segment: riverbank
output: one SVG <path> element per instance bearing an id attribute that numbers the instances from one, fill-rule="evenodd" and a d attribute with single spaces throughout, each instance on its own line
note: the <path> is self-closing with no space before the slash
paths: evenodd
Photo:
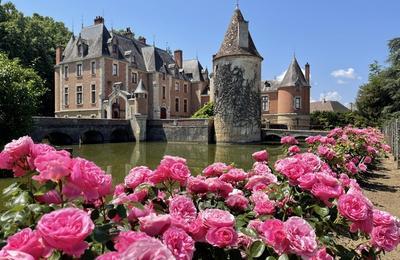
<path id="1" fill-rule="evenodd" d="M 384 159 L 378 169 L 375 171 L 366 175 L 366 179 L 359 182 L 363 189 L 365 194 L 372 202 L 378 209 L 384 210 L 400 218 L 400 169 L 395 168 L 395 163 L 392 158 L 387 158 L 389 159 Z M 396 260 L 400 259 L 400 247 L 398 247 L 397 250 L 391 252 L 382 257 L 382 259 L 387 260 Z"/>

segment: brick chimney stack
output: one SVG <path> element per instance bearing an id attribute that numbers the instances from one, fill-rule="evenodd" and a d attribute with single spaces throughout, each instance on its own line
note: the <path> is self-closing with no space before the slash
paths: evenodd
<path id="1" fill-rule="evenodd" d="M 56 48 L 56 58 L 55 62 L 57 66 L 62 60 L 62 56 L 63 48 L 59 46 L 59 47 Z"/>
<path id="2" fill-rule="evenodd" d="M 94 20 L 94 25 L 100 24 L 104 24 L 104 18 L 101 16 L 96 16 Z"/>
<path id="3" fill-rule="evenodd" d="M 144 44 L 148 44 L 146 42 L 146 38 L 142 36 L 139 36 L 138 40 L 142 43 Z"/>
<path id="4" fill-rule="evenodd" d="M 183 54 L 182 50 L 175 50 L 174 52 L 174 56 L 175 62 L 178 67 L 178 68 L 182 68 L 183 62 Z"/>
<path id="5" fill-rule="evenodd" d="M 310 67 L 309 63 L 306 63 L 305 68 L 305 78 L 310 85 Z"/>

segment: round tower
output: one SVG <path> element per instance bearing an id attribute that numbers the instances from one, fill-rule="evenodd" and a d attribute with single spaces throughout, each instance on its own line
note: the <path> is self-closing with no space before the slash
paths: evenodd
<path id="1" fill-rule="evenodd" d="M 215 114 L 214 121 L 217 143 L 243 143 L 256 142 L 261 140 L 261 108 L 260 95 L 261 73 L 261 63 L 263 59 L 257 50 L 252 39 L 248 29 L 248 21 L 245 21 L 240 9 L 236 8 L 219 51 L 213 57 L 213 87 L 212 87 L 215 103 Z"/>

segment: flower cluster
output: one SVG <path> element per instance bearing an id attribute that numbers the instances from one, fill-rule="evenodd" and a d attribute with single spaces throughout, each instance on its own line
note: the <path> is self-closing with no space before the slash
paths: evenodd
<path id="1" fill-rule="evenodd" d="M 61 258 L 71 256 L 77 258 L 96 258 L 100 260 L 125 259 L 164 259 L 265 258 L 269 257 L 298 258 L 314 260 L 321 259 L 374 257 L 382 252 L 394 250 L 400 242 L 400 220 L 388 213 L 376 209 L 365 196 L 353 175 L 365 166 L 375 161 L 388 147 L 382 144 L 382 136 L 376 129 L 334 129 L 327 137 L 308 137 L 309 151 L 302 153 L 295 138 L 287 136 L 281 142 L 289 147 L 287 156 L 275 162 L 274 169 L 270 168 L 268 152 L 264 150 L 253 153 L 254 164 L 251 169 L 246 170 L 220 162 L 213 163 L 196 175 L 191 172 L 184 157 L 165 156 L 154 170 L 144 166 L 137 166 L 130 170 L 123 183 L 116 185 L 113 193 L 110 176 L 93 163 L 81 158 L 72 158 L 67 151 L 59 151 L 48 145 L 34 144 L 29 137 L 23 137 L 7 145 L 0 155 L 0 168 L 13 170 L 15 177 L 28 181 L 24 184 L 14 184 L 4 191 L 10 201 L 5 206 L 10 208 L 0 216 L 0 237 L 6 238 L 5 245 L 0 251 L 0 258 L 27 259 Z M 341 235 L 363 242 L 358 248 L 352 248 L 348 245 L 341 245 Z"/>

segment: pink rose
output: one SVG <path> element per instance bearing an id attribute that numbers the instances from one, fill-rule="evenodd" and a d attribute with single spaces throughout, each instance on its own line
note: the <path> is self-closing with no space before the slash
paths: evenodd
<path id="1" fill-rule="evenodd" d="M 170 178 L 178 182 L 183 186 L 186 182 L 188 178 L 189 178 L 191 174 L 189 169 L 186 164 L 178 162 L 179 163 L 174 163 L 170 168 L 171 174 Z"/>
<path id="2" fill-rule="evenodd" d="M 372 162 L 372 158 L 370 156 L 366 156 L 364 159 L 364 163 L 366 164 L 370 164 Z"/>
<path id="3" fill-rule="evenodd" d="M 334 258 L 326 252 L 326 248 L 325 247 L 320 249 L 315 253 L 315 255 L 314 256 L 309 259 L 311 260 L 334 260 Z"/>
<path id="4" fill-rule="evenodd" d="M 298 142 L 295 138 L 296 137 L 290 136 L 284 136 L 283 138 L 282 136 L 280 143 L 281 141 L 281 144 L 295 145 L 299 143 Z"/>
<path id="5" fill-rule="evenodd" d="M 218 209 L 207 209 L 203 211 L 202 210 L 201 214 L 203 222 L 206 226 L 211 227 L 233 227 L 235 222 L 235 219 L 233 215 L 227 211 Z"/>
<path id="6" fill-rule="evenodd" d="M 208 185 L 206 182 L 204 177 L 202 176 L 197 176 L 195 177 L 189 177 L 187 181 L 187 186 L 186 186 L 189 193 L 200 194 L 207 193 L 208 189 Z"/>
<path id="7" fill-rule="evenodd" d="M 217 162 L 208 166 L 204 169 L 202 173 L 207 177 L 211 177 L 215 176 L 217 177 L 228 171 L 231 167 L 232 166 L 227 166 L 225 163 Z"/>
<path id="8" fill-rule="evenodd" d="M 46 154 L 46 153 L 55 151 L 57 150 L 53 147 L 49 145 L 45 144 L 34 144 L 31 148 L 31 152 L 29 157 L 29 161 L 31 168 L 34 168 L 34 160 L 40 155 Z"/>
<path id="9" fill-rule="evenodd" d="M 198 215 L 195 221 L 190 224 L 188 232 L 190 232 L 189 233 L 195 241 L 201 242 L 205 242 L 205 237 L 208 230 L 208 227 L 205 226 L 203 222 L 203 220 L 201 214 L 198 214 Z"/>
<path id="10" fill-rule="evenodd" d="M 358 166 L 359 169 L 364 172 L 367 171 L 367 167 L 364 163 L 360 163 Z"/>
<path id="11" fill-rule="evenodd" d="M 65 177 L 70 175 L 72 170 L 73 162 L 70 154 L 66 151 L 50 151 L 50 152 L 37 156 L 35 160 L 34 159 L 34 164 L 39 174 L 32 177 L 35 180 L 41 182 L 45 182 L 49 180 L 56 182 Z"/>
<path id="12" fill-rule="evenodd" d="M 275 219 L 270 219 L 272 220 L 266 220 L 264 223 L 263 222 L 259 228 L 261 234 L 266 243 L 271 246 L 274 250 L 274 251 L 280 255 L 288 251 L 289 242 L 286 237 L 286 233 L 284 229 L 284 224 L 282 221 Z"/>
<path id="13" fill-rule="evenodd" d="M 233 189 L 233 187 L 232 185 L 217 178 L 209 178 L 205 180 L 208 185 L 208 189 L 209 191 L 214 193 L 225 198 L 226 198 Z"/>
<path id="14" fill-rule="evenodd" d="M 88 247 L 88 243 L 84 241 L 86 237 L 90 235 L 94 229 L 94 225 L 88 213 L 82 210 L 74 208 L 63 208 L 44 215 L 41 218 L 38 223 L 36 228 L 42 237 L 46 245 L 56 249 L 60 250 L 69 255 L 77 257 L 81 256 Z"/>
<path id="15" fill-rule="evenodd" d="M 299 217 L 290 217 L 284 224 L 284 228 L 287 238 L 289 242 L 289 252 L 291 252 L 301 256 L 309 257 L 313 256 L 316 250 L 317 250 L 317 246 L 316 235 L 313 229 L 308 223 L 308 222 L 303 219 Z"/>
<path id="16" fill-rule="evenodd" d="M 398 226 L 397 227 L 394 223 L 390 225 L 380 225 L 376 226 L 372 229 L 371 238 L 371 242 L 374 246 L 382 249 L 388 252 L 393 251 L 397 246 L 400 242 L 400 230 Z"/>
<path id="17" fill-rule="evenodd" d="M 173 225 L 180 227 L 186 230 L 188 230 L 188 225 L 189 227 L 192 222 L 194 222 L 197 216 L 197 211 L 195 206 L 193 202 L 190 198 L 187 197 L 182 195 L 177 195 L 179 196 L 174 196 L 170 202 L 169 207 L 169 211 Z"/>
<path id="18" fill-rule="evenodd" d="M 122 259 L 120 257 L 120 253 L 116 252 L 108 252 L 106 253 L 101 255 L 96 258 L 96 260 L 118 260 Z"/>
<path id="19" fill-rule="evenodd" d="M 255 162 L 253 165 L 253 169 L 252 173 L 258 175 L 268 175 L 272 173 L 271 170 L 268 165 L 264 162 Z"/>
<path id="20" fill-rule="evenodd" d="M 156 236 L 161 234 L 170 226 L 171 222 L 171 218 L 169 214 L 161 215 L 157 215 L 154 213 L 150 213 L 150 214 L 144 217 L 139 217 L 140 230 L 144 232 L 150 236 Z"/>
<path id="21" fill-rule="evenodd" d="M 218 247 L 223 248 L 235 245 L 238 236 L 236 232 L 232 227 L 228 227 L 224 226 L 226 227 L 216 227 L 209 229 L 206 235 L 206 241 L 210 244 Z"/>
<path id="22" fill-rule="evenodd" d="M 73 159 L 73 165 L 72 172 L 70 176 L 67 180 L 65 187 L 63 189 L 63 193 L 68 197 L 73 198 L 82 195 L 85 199 L 87 201 L 91 202 L 106 196 L 112 193 L 112 179 L 111 175 L 107 175 L 104 171 L 92 162 L 78 157 L 78 158 Z"/>
<path id="23" fill-rule="evenodd" d="M 350 174 L 354 174 L 358 173 L 358 170 L 354 163 L 355 162 L 349 162 L 345 164 L 345 166 L 348 172 L 352 173 Z"/>
<path id="24" fill-rule="evenodd" d="M 355 232 L 358 228 L 367 233 L 370 233 L 372 229 L 372 216 L 373 218 L 372 209 L 373 207 L 369 200 L 364 197 L 360 192 L 354 192 L 350 194 L 348 193 L 341 196 L 338 201 L 338 207 L 339 213 L 347 219 L 353 222 L 351 227 L 351 231 Z"/>
<path id="25" fill-rule="evenodd" d="M 226 205 L 231 208 L 241 210 L 245 210 L 248 206 L 248 199 L 244 196 L 240 194 L 231 194 L 233 195 L 229 195 L 225 201 Z"/>
<path id="26" fill-rule="evenodd" d="M 288 150 L 289 153 L 294 154 L 299 153 L 301 151 L 299 147 L 297 145 L 293 145 L 289 147 Z"/>
<path id="27" fill-rule="evenodd" d="M 31 151 L 31 149 L 34 144 L 32 140 L 29 136 L 23 136 L 16 140 L 11 140 L 13 141 L 5 145 L 3 152 L 4 152 L 10 155 L 15 161 L 20 159 L 29 155 Z"/>
<path id="28" fill-rule="evenodd" d="M 143 209 L 140 209 L 136 207 L 134 207 L 129 211 L 128 216 L 128 220 L 131 221 L 135 221 L 142 217 L 148 216 L 150 214 L 155 212 L 153 208 L 152 204 L 148 205 L 145 205 Z"/>
<path id="29" fill-rule="evenodd" d="M 251 195 L 251 199 L 255 205 L 253 210 L 255 211 L 257 215 L 271 215 L 275 213 L 275 202 L 270 200 L 269 199 L 267 194 L 261 191 L 256 191 Z"/>
<path id="30" fill-rule="evenodd" d="M 313 173 L 308 173 L 304 175 L 297 179 L 298 183 L 299 183 L 298 186 L 303 189 L 307 190 L 311 190 L 315 183 L 318 181 L 315 174 Z"/>
<path id="31" fill-rule="evenodd" d="M 137 166 L 139 167 L 135 167 L 128 172 L 130 173 L 126 176 L 124 181 L 126 186 L 129 188 L 134 189 L 141 184 L 146 182 L 148 178 L 152 173 L 152 170 L 145 166 Z"/>
<path id="32" fill-rule="evenodd" d="M 62 203 L 62 201 L 60 193 L 56 190 L 52 189 L 54 190 L 51 190 L 42 195 L 38 196 L 35 197 L 36 200 L 41 203 L 48 204 L 57 204 L 57 205 Z"/>
<path id="33" fill-rule="evenodd" d="M 270 184 L 279 182 L 278 181 L 276 176 L 272 174 L 266 174 L 262 175 L 257 175 L 250 177 L 248 181 L 245 186 L 246 189 L 249 190 L 255 191 L 262 190 L 269 186 Z"/>
<path id="34" fill-rule="evenodd" d="M 118 235 L 114 240 L 115 245 L 114 246 L 116 250 L 120 253 L 124 252 L 131 244 L 142 239 L 149 238 L 150 238 L 146 233 L 133 231 L 123 231 L 118 234 Z"/>
<path id="35" fill-rule="evenodd" d="M 163 165 L 159 165 L 154 172 L 150 175 L 148 179 L 151 183 L 156 184 L 166 181 L 169 177 L 170 178 L 171 173 L 169 168 L 168 167 Z"/>
<path id="36" fill-rule="evenodd" d="M 300 160 L 292 157 L 290 157 L 282 160 L 278 160 L 275 165 L 276 170 L 281 173 L 289 179 L 290 184 L 294 185 L 298 185 L 298 181 L 297 179 L 306 174 L 311 172 L 309 165 L 308 165 Z"/>
<path id="37" fill-rule="evenodd" d="M 142 239 L 135 242 L 130 245 L 120 256 L 120 260 L 133 260 L 131 259 L 140 260 L 148 260 L 152 259 L 157 260 L 175 260 L 174 256 L 168 248 L 160 240 L 153 238 L 145 238 L 147 239 Z"/>
<path id="38" fill-rule="evenodd" d="M 47 255 L 50 251 L 44 245 L 40 236 L 37 231 L 33 231 L 29 228 L 26 228 L 13 235 L 7 238 L 7 244 L 1 250 L 7 251 L 11 250 L 12 251 L 18 251 L 23 252 L 32 256 L 33 258 L 38 259 Z"/>
<path id="39" fill-rule="evenodd" d="M 389 226 L 395 223 L 395 217 L 390 214 L 390 213 L 376 209 L 373 209 L 373 222 L 374 226 L 382 225 L 386 225 Z"/>
<path id="40" fill-rule="evenodd" d="M 195 249 L 195 241 L 182 229 L 175 227 L 171 227 L 165 231 L 162 237 L 164 243 L 170 250 L 177 260 L 191 260 L 193 256 Z"/>
<path id="41" fill-rule="evenodd" d="M 0 253 L 0 260 L 35 260 L 35 258 L 33 256 L 26 253 L 20 251 L 10 250 L 1 250 Z"/>
<path id="42" fill-rule="evenodd" d="M 264 162 L 268 161 L 268 152 L 265 150 L 260 150 L 262 151 L 255 152 L 252 154 L 252 158 L 256 161 L 260 162 Z"/>
<path id="43" fill-rule="evenodd" d="M 244 170 L 235 168 L 232 169 L 231 169 L 226 173 L 222 174 L 219 178 L 222 182 L 223 181 L 234 184 L 238 182 L 242 181 L 246 179 L 247 174 Z"/>
<path id="44" fill-rule="evenodd" d="M 162 160 L 161 159 L 160 165 L 163 165 L 169 168 L 173 166 L 173 165 L 177 163 L 184 164 L 186 165 L 186 159 L 185 159 L 181 157 L 175 156 L 165 155 Z"/>

